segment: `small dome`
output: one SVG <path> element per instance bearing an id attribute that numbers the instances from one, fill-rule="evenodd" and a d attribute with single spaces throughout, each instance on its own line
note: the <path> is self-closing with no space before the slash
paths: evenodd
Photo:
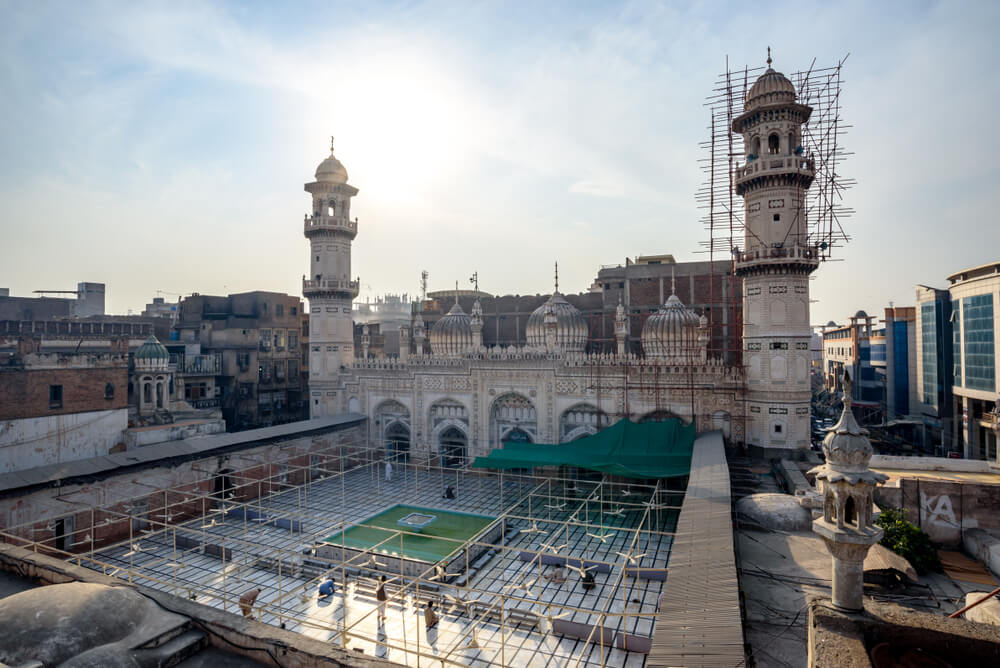
<path id="1" fill-rule="evenodd" d="M 432 354 L 450 357 L 463 356 L 471 347 L 473 342 L 470 316 L 464 312 L 457 301 L 446 315 L 434 323 L 429 336 Z"/>
<path id="2" fill-rule="evenodd" d="M 855 318 L 868 318 L 867 313 L 863 310 L 858 310 L 855 315 Z"/>
<path id="3" fill-rule="evenodd" d="M 169 360 L 170 355 L 166 348 L 160 343 L 154 335 L 150 335 L 139 348 L 134 355 L 134 360 Z"/>
<path id="4" fill-rule="evenodd" d="M 676 294 L 671 294 L 664 305 L 644 323 L 641 334 L 642 348 L 647 356 L 658 358 L 676 358 L 685 359 L 697 356 L 698 344 L 698 329 L 700 325 L 700 317 L 692 310 L 685 306 Z"/>
<path id="5" fill-rule="evenodd" d="M 333 139 L 331 136 L 331 142 L 330 155 L 320 163 L 316 170 L 315 175 L 316 180 L 320 182 L 335 184 L 347 184 L 348 176 L 347 172 L 342 163 L 334 156 Z"/>
<path id="6" fill-rule="evenodd" d="M 833 321 L 832 320 L 828 322 L 826 326 L 829 327 L 835 327 L 838 325 Z"/>
<path id="7" fill-rule="evenodd" d="M 589 334 L 589 328 L 581 312 L 556 290 L 546 302 L 534 310 L 527 320 L 526 333 L 527 344 L 532 347 L 546 348 L 545 323 L 546 315 L 555 320 L 555 345 L 558 350 L 565 352 L 584 352 Z"/>
<path id="8" fill-rule="evenodd" d="M 770 67 L 761 75 L 753 85 L 747 95 L 745 102 L 744 109 L 749 111 L 757 107 L 774 104 L 794 103 L 796 99 L 796 93 L 794 85 L 784 74 L 776 71 Z M 770 56 L 767 63 L 770 65 Z"/>

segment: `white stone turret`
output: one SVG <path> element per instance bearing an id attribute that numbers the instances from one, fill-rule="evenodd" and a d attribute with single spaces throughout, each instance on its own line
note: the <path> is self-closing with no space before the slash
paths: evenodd
<path id="1" fill-rule="evenodd" d="M 368 325 L 364 324 L 362 327 L 362 334 L 361 338 L 362 352 L 362 359 L 368 359 L 369 355 L 369 351 L 371 338 Z"/>
<path id="2" fill-rule="evenodd" d="M 419 313 L 414 317 L 413 332 L 413 338 L 415 349 L 415 354 L 419 356 L 425 354 L 425 344 L 427 336 L 424 322 L 422 317 Z"/>
<path id="3" fill-rule="evenodd" d="M 470 320 L 470 326 L 472 334 L 472 351 L 479 352 L 483 347 L 482 331 L 483 327 L 483 316 L 481 303 L 477 297 L 471 309 Z"/>
<path id="4" fill-rule="evenodd" d="M 626 343 L 628 332 L 628 320 L 625 313 L 625 309 L 621 297 L 616 308 L 615 325 L 615 333 L 617 348 L 617 354 L 622 357 L 626 351 Z"/>
<path id="5" fill-rule="evenodd" d="M 330 155 L 317 168 L 314 181 L 303 186 L 312 196 L 312 215 L 305 215 L 304 234 L 310 242 L 310 272 L 303 280 L 303 294 L 310 302 L 310 348 L 309 366 L 310 416 L 317 417 L 335 414 L 347 409 L 338 387 L 342 367 L 349 367 L 354 360 L 352 302 L 358 293 L 358 280 L 351 280 L 351 244 L 357 233 L 357 220 L 350 220 L 351 199 L 359 191 L 347 183 L 347 171 L 334 155 L 331 138 Z"/>
<path id="6" fill-rule="evenodd" d="M 859 427 L 851 411 L 850 374 L 844 371 L 844 404 L 840 420 L 829 432 L 822 445 L 826 460 L 825 465 L 812 469 L 824 502 L 823 516 L 813 521 L 813 531 L 822 537 L 833 557 L 832 597 L 834 605 L 843 610 L 858 611 L 863 610 L 863 561 L 870 547 L 881 539 L 884 531 L 873 524 L 873 493 L 876 486 L 886 481 L 889 476 L 870 470 L 869 464 L 873 451 L 867 431 Z"/>
<path id="7" fill-rule="evenodd" d="M 805 196 L 814 178 L 813 160 L 802 155 L 801 132 L 813 109 L 797 102 L 794 85 L 782 74 L 770 68 L 771 60 L 769 53 L 767 71 L 757 79 L 747 95 L 743 113 L 733 121 L 732 130 L 742 134 L 747 161 L 734 170 L 735 191 L 745 199 L 745 233 L 743 250 L 734 249 L 737 274 L 743 279 L 744 363 L 747 368 L 748 444 L 777 448 L 808 448 L 810 443 L 810 391 L 809 378 L 811 329 L 809 323 L 809 275 L 818 267 L 818 250 L 807 236 Z"/>
<path id="8" fill-rule="evenodd" d="M 400 344 L 399 345 L 399 360 L 405 362 L 409 356 L 410 340 L 410 325 L 401 325 L 399 329 Z"/>

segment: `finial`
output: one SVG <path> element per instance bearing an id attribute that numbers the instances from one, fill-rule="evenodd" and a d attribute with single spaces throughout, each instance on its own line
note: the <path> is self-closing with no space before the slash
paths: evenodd
<path id="1" fill-rule="evenodd" d="M 558 293 L 558 263 L 556 260 L 555 265 L 555 292 Z"/>
<path id="2" fill-rule="evenodd" d="M 767 47 L 768 55 L 767 59 L 766 61 L 769 68 L 771 67 L 772 61 L 771 54 L 771 50 L 770 46 Z"/>
<path id="3" fill-rule="evenodd" d="M 676 294 L 675 289 L 675 268 L 673 265 L 671 268 L 671 295 L 675 295 Z"/>
<path id="4" fill-rule="evenodd" d="M 843 394 L 844 392 L 843 403 L 846 411 L 849 411 L 852 403 L 852 383 L 849 370 L 845 367 L 843 375 Z"/>
<path id="5" fill-rule="evenodd" d="M 331 135 L 330 140 L 330 149 L 332 155 L 334 151 L 334 136 Z"/>
<path id="6" fill-rule="evenodd" d="M 458 289 L 459 291 L 458 285 L 459 283 L 456 279 L 455 284 L 455 303 L 457 306 L 459 302 L 458 297 Z"/>

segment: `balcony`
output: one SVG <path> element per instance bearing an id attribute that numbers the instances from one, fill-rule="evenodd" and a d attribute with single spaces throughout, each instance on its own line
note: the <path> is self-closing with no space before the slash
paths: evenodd
<path id="1" fill-rule="evenodd" d="M 734 176 L 738 191 L 741 185 L 756 178 L 775 174 L 798 174 L 811 182 L 815 175 L 814 159 L 797 156 L 788 156 L 776 157 L 763 156 L 734 169 Z"/>
<path id="2" fill-rule="evenodd" d="M 327 292 L 336 293 L 348 293 L 352 298 L 357 297 L 359 290 L 359 281 L 342 280 L 332 279 L 324 279 L 320 280 L 303 280 L 303 292 L 304 296 L 317 295 Z"/>
<path id="3" fill-rule="evenodd" d="M 735 253 L 735 260 L 738 265 L 751 263 L 755 265 L 784 264 L 792 263 L 799 264 L 818 264 L 820 256 L 819 248 L 815 246 L 797 246 L 769 248 L 758 247 L 747 251 Z"/>
<path id="4" fill-rule="evenodd" d="M 180 373 L 184 375 L 217 375 L 221 374 L 222 365 L 221 354 L 215 352 L 214 354 L 192 355 L 183 357 L 183 363 L 178 365 Z"/>
<path id="5" fill-rule="evenodd" d="M 304 219 L 304 233 L 307 237 L 316 232 L 341 232 L 349 235 L 352 239 L 356 236 L 358 223 L 357 219 L 351 221 L 345 217 L 335 216 L 310 216 L 306 215 Z"/>

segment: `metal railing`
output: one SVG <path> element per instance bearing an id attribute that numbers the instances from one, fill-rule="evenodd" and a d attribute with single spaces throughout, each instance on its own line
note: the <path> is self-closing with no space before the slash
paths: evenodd
<path id="1" fill-rule="evenodd" d="M 304 233 L 307 234 L 311 231 L 328 230 L 343 231 L 352 234 L 356 234 L 358 222 L 356 218 L 353 222 L 345 217 L 333 216 L 310 216 L 306 215 L 304 219 Z"/>

